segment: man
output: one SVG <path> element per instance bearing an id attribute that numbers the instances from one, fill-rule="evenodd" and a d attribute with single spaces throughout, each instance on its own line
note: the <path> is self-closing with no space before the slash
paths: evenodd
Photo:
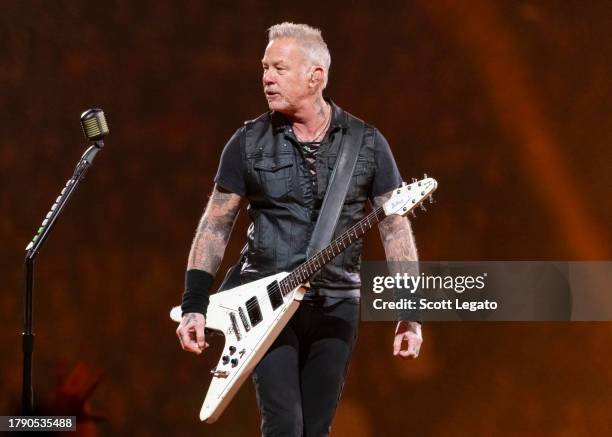
<path id="1" fill-rule="evenodd" d="M 282 271 L 290 271 L 305 260 L 307 248 L 343 136 L 350 134 L 348 123 L 352 116 L 322 96 L 329 74 L 330 54 L 319 30 L 303 24 L 283 23 L 268 29 L 269 42 L 262 60 L 264 91 L 270 111 L 240 128 L 230 140 L 223 152 L 213 191 L 197 230 L 189 256 L 182 306 L 183 318 L 177 330 L 183 349 L 199 354 L 208 346 L 204 335 L 205 317 L 209 288 L 220 264 L 243 196 L 249 200 L 248 213 L 255 227 L 248 237 L 248 252 L 241 270 L 241 283 L 247 282 Z M 358 331 L 361 241 L 357 241 L 310 280 L 311 288 L 296 313 L 255 369 L 253 376 L 262 419 L 261 429 L 263 436 L 328 436 Z M 375 128 L 366 125 L 358 160 L 336 229 L 336 236 L 362 217 L 368 198 L 376 206 L 381 205 L 402 182 L 386 140 Z M 388 261 L 417 261 L 417 254 L 409 221 L 406 217 L 392 216 L 380 223 L 379 228 Z M 400 320 L 395 331 L 392 354 L 404 358 L 417 358 L 422 340 L 420 323 Z"/>

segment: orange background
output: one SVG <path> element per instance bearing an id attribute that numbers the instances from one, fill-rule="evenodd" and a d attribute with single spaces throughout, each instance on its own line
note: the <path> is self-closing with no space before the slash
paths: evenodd
<path id="1" fill-rule="evenodd" d="M 343 108 L 377 126 L 388 138 L 405 179 L 428 173 L 439 180 L 437 203 L 412 221 L 422 260 L 610 260 L 612 100 L 612 11 L 608 2 L 536 1 L 293 2 L 233 2 L 0 2 L 0 237 L 1 245 L 0 414 L 18 413 L 21 378 L 21 316 L 24 249 L 84 149 L 77 118 L 85 108 L 104 108 L 112 134 L 37 259 L 35 291 L 35 391 L 41 411 L 57 411 L 62 400 L 88 397 L 84 410 L 105 420 L 80 428 L 92 435 L 172 435 L 257 436 L 258 418 L 252 386 L 248 382 L 217 425 L 200 425 L 196 419 L 219 344 L 211 354 L 197 358 L 180 351 L 167 310 L 179 302 L 189 244 L 207 198 L 222 147 L 240 123 L 266 110 L 260 83 L 260 61 L 266 42 L 265 28 L 287 19 L 321 27 L 333 57 L 328 94 Z M 424 327 L 424 347 L 418 361 L 402 362 L 391 358 L 393 323 L 363 323 L 334 428 L 338 436 L 451 435 L 604 435 L 612 426 L 610 323 L 429 323 Z M 224 266 L 236 259 L 247 224 L 243 213 L 226 255 Z M 384 257 L 377 235 L 367 238 L 364 259 L 379 260 Z M 94 388 L 97 371 L 104 372 L 100 384 Z"/>

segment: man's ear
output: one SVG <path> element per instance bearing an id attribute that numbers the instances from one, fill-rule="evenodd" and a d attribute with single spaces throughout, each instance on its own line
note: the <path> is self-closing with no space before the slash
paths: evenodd
<path id="1" fill-rule="evenodd" d="M 310 77 L 310 82 L 313 84 L 318 82 L 323 83 L 324 71 L 322 67 L 318 66 L 314 66 L 311 70 Z"/>

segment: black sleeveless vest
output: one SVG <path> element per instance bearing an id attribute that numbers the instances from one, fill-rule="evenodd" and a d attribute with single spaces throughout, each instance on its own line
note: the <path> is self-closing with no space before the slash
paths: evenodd
<path id="1" fill-rule="evenodd" d="M 332 120 L 330 124 L 329 140 L 322 143 L 316 157 L 316 176 L 311 174 L 291 131 L 291 123 L 279 113 L 266 113 L 244 125 L 238 132 L 242 139 L 242 156 L 245 172 L 246 196 L 249 200 L 248 213 L 254 225 L 254 232 L 248 236 L 248 251 L 241 272 L 241 282 L 244 283 L 283 271 L 290 271 L 306 260 L 306 251 L 318 216 L 318 207 L 323 199 L 330 175 L 334 167 L 342 137 L 349 130 L 348 117 L 354 117 L 331 102 L 332 108 Z M 336 227 L 334 237 L 341 234 L 349 227 L 364 216 L 366 203 L 369 197 L 375 169 L 374 143 L 375 129 L 366 124 L 362 145 L 349 190 Z M 314 293 L 336 297 L 354 297 L 359 296 L 362 241 L 357 241 L 309 280 Z"/>

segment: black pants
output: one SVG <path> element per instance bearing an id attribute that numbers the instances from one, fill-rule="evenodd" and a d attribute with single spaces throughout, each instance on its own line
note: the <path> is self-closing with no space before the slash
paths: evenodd
<path id="1" fill-rule="evenodd" d="M 261 418 L 261 432 L 264 437 L 317 437 L 329 435 L 331 425 L 344 383 L 351 355 L 356 341 L 359 318 L 359 298 L 343 299 L 328 306 L 324 300 L 306 301 L 301 304 L 297 311 L 253 372 L 253 376 Z"/>

